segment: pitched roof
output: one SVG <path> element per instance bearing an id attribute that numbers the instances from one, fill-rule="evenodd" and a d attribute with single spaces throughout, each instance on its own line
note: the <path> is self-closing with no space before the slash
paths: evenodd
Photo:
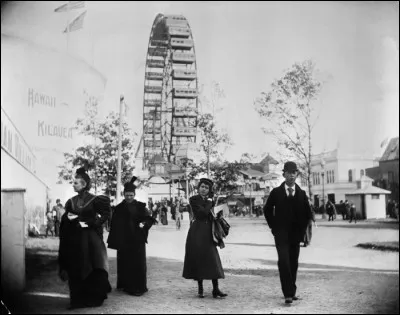
<path id="1" fill-rule="evenodd" d="M 346 195 L 351 195 L 368 194 L 391 194 L 391 191 L 387 190 L 377 187 L 371 185 L 364 188 L 358 189 L 352 192 L 346 193 Z"/>
<path id="2" fill-rule="evenodd" d="M 387 146 L 385 151 L 380 161 L 387 161 L 392 160 L 399 159 L 399 137 L 395 137 L 397 138 L 392 138 Z"/>
<path id="3" fill-rule="evenodd" d="M 168 162 L 160 155 L 157 154 L 155 155 L 150 159 L 149 163 L 165 164 Z"/>
<path id="4" fill-rule="evenodd" d="M 264 164 L 262 165 L 271 164 L 279 164 L 279 162 L 273 158 L 273 157 L 269 155 L 269 152 L 266 157 L 265 156 L 259 164 Z"/>
<path id="5" fill-rule="evenodd" d="M 262 177 L 266 175 L 265 173 L 255 170 L 251 168 L 246 168 L 248 169 L 239 170 L 239 172 L 247 176 L 252 178 L 257 177 Z"/>

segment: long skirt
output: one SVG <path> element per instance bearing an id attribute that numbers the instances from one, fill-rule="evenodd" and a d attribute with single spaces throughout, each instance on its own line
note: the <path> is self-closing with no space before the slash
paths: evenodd
<path id="1" fill-rule="evenodd" d="M 103 241 L 98 233 L 92 229 L 82 229 L 68 222 L 64 224 L 61 233 L 60 240 L 59 257 L 60 267 L 67 271 L 69 280 L 70 298 L 71 307 L 99 306 L 107 297 L 107 293 L 111 292 L 111 287 L 108 278 L 108 262 L 106 249 Z"/>
<path id="2" fill-rule="evenodd" d="M 212 226 L 210 221 L 205 221 L 195 220 L 191 225 L 188 232 L 186 243 L 186 247 L 183 273 L 183 277 L 187 279 L 201 280 L 208 279 L 207 280 L 224 278 L 224 273 L 218 251 L 212 237 Z"/>
<path id="3" fill-rule="evenodd" d="M 71 275 L 68 282 L 70 291 L 70 302 L 72 307 L 98 306 L 102 304 L 105 299 L 107 299 L 107 293 L 111 292 L 111 287 L 108 280 L 108 274 L 106 270 L 100 269 L 95 269 L 89 274 L 90 275 L 83 280 L 82 281 L 81 277 L 75 277 Z"/>
<path id="4" fill-rule="evenodd" d="M 136 244 L 134 243 L 127 246 L 117 251 L 117 288 L 122 289 L 126 292 L 130 294 L 144 293 L 148 291 L 147 284 L 147 274 L 146 251 L 145 243 Z"/>

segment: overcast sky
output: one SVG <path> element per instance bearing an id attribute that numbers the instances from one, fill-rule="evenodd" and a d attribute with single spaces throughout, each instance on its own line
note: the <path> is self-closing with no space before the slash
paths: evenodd
<path id="1" fill-rule="evenodd" d="M 235 144 L 226 154 L 227 159 L 238 159 L 244 151 L 258 155 L 264 152 L 276 153 L 276 144 L 263 134 L 261 129 L 263 122 L 253 108 L 254 99 L 263 91 L 267 91 L 271 83 L 295 62 L 312 59 L 326 82 L 318 104 L 320 117 L 314 133 L 314 153 L 335 149 L 338 143 L 342 149 L 356 153 L 371 151 L 377 154 L 381 142 L 387 137 L 398 136 L 399 126 L 399 11 L 397 2 L 285 2 L 249 2 L 243 3 L 223 2 L 140 2 L 86 2 L 87 13 L 83 29 L 70 34 L 69 49 L 70 53 L 91 63 L 108 78 L 102 106 L 105 112 L 118 109 L 119 95 L 123 93 L 129 108 L 128 121 L 135 131 L 141 134 L 144 67 L 149 36 L 154 19 L 158 13 L 184 15 L 188 20 L 194 37 L 198 71 L 199 84 L 204 86 L 207 95 L 212 81 L 219 82 L 227 97 L 220 103 L 224 108 L 217 116 L 219 127 L 226 130 Z M 58 50 L 66 51 L 66 35 L 62 33 L 66 26 L 68 18 L 65 13 L 55 13 L 54 9 L 66 2 L 59 1 L 41 2 L 30 2 L 18 1 L 2 9 L 2 33 L 15 35 Z M 70 19 L 76 16 L 80 11 L 71 12 Z"/>

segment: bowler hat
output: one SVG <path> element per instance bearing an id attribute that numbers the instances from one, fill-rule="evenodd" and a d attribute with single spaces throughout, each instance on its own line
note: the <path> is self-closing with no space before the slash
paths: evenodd
<path id="1" fill-rule="evenodd" d="M 284 166 L 283 172 L 289 171 L 288 172 L 298 171 L 298 169 L 296 163 L 291 161 L 289 161 L 285 163 Z"/>

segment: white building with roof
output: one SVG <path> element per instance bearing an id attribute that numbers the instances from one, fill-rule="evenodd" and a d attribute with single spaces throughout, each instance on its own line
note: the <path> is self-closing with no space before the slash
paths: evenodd
<path id="1" fill-rule="evenodd" d="M 363 176 L 357 183 L 357 189 L 351 192 L 346 193 L 345 197 L 349 202 L 353 202 L 356 207 L 357 212 L 357 216 L 366 219 L 377 219 L 386 218 L 386 199 L 385 195 L 388 195 L 392 192 L 372 185 L 373 179 L 367 176 Z"/>
<path id="2" fill-rule="evenodd" d="M 325 195 L 325 201 L 330 200 L 335 203 L 339 203 L 340 200 L 346 200 L 346 195 L 355 191 L 359 188 L 357 183 L 365 174 L 365 169 L 379 165 L 378 162 L 374 157 L 360 154 L 352 154 L 344 152 L 338 149 L 312 156 L 311 169 L 312 199 L 315 206 L 321 205 L 323 201 L 323 195 Z M 296 182 L 308 193 L 308 186 L 303 177 Z"/>

